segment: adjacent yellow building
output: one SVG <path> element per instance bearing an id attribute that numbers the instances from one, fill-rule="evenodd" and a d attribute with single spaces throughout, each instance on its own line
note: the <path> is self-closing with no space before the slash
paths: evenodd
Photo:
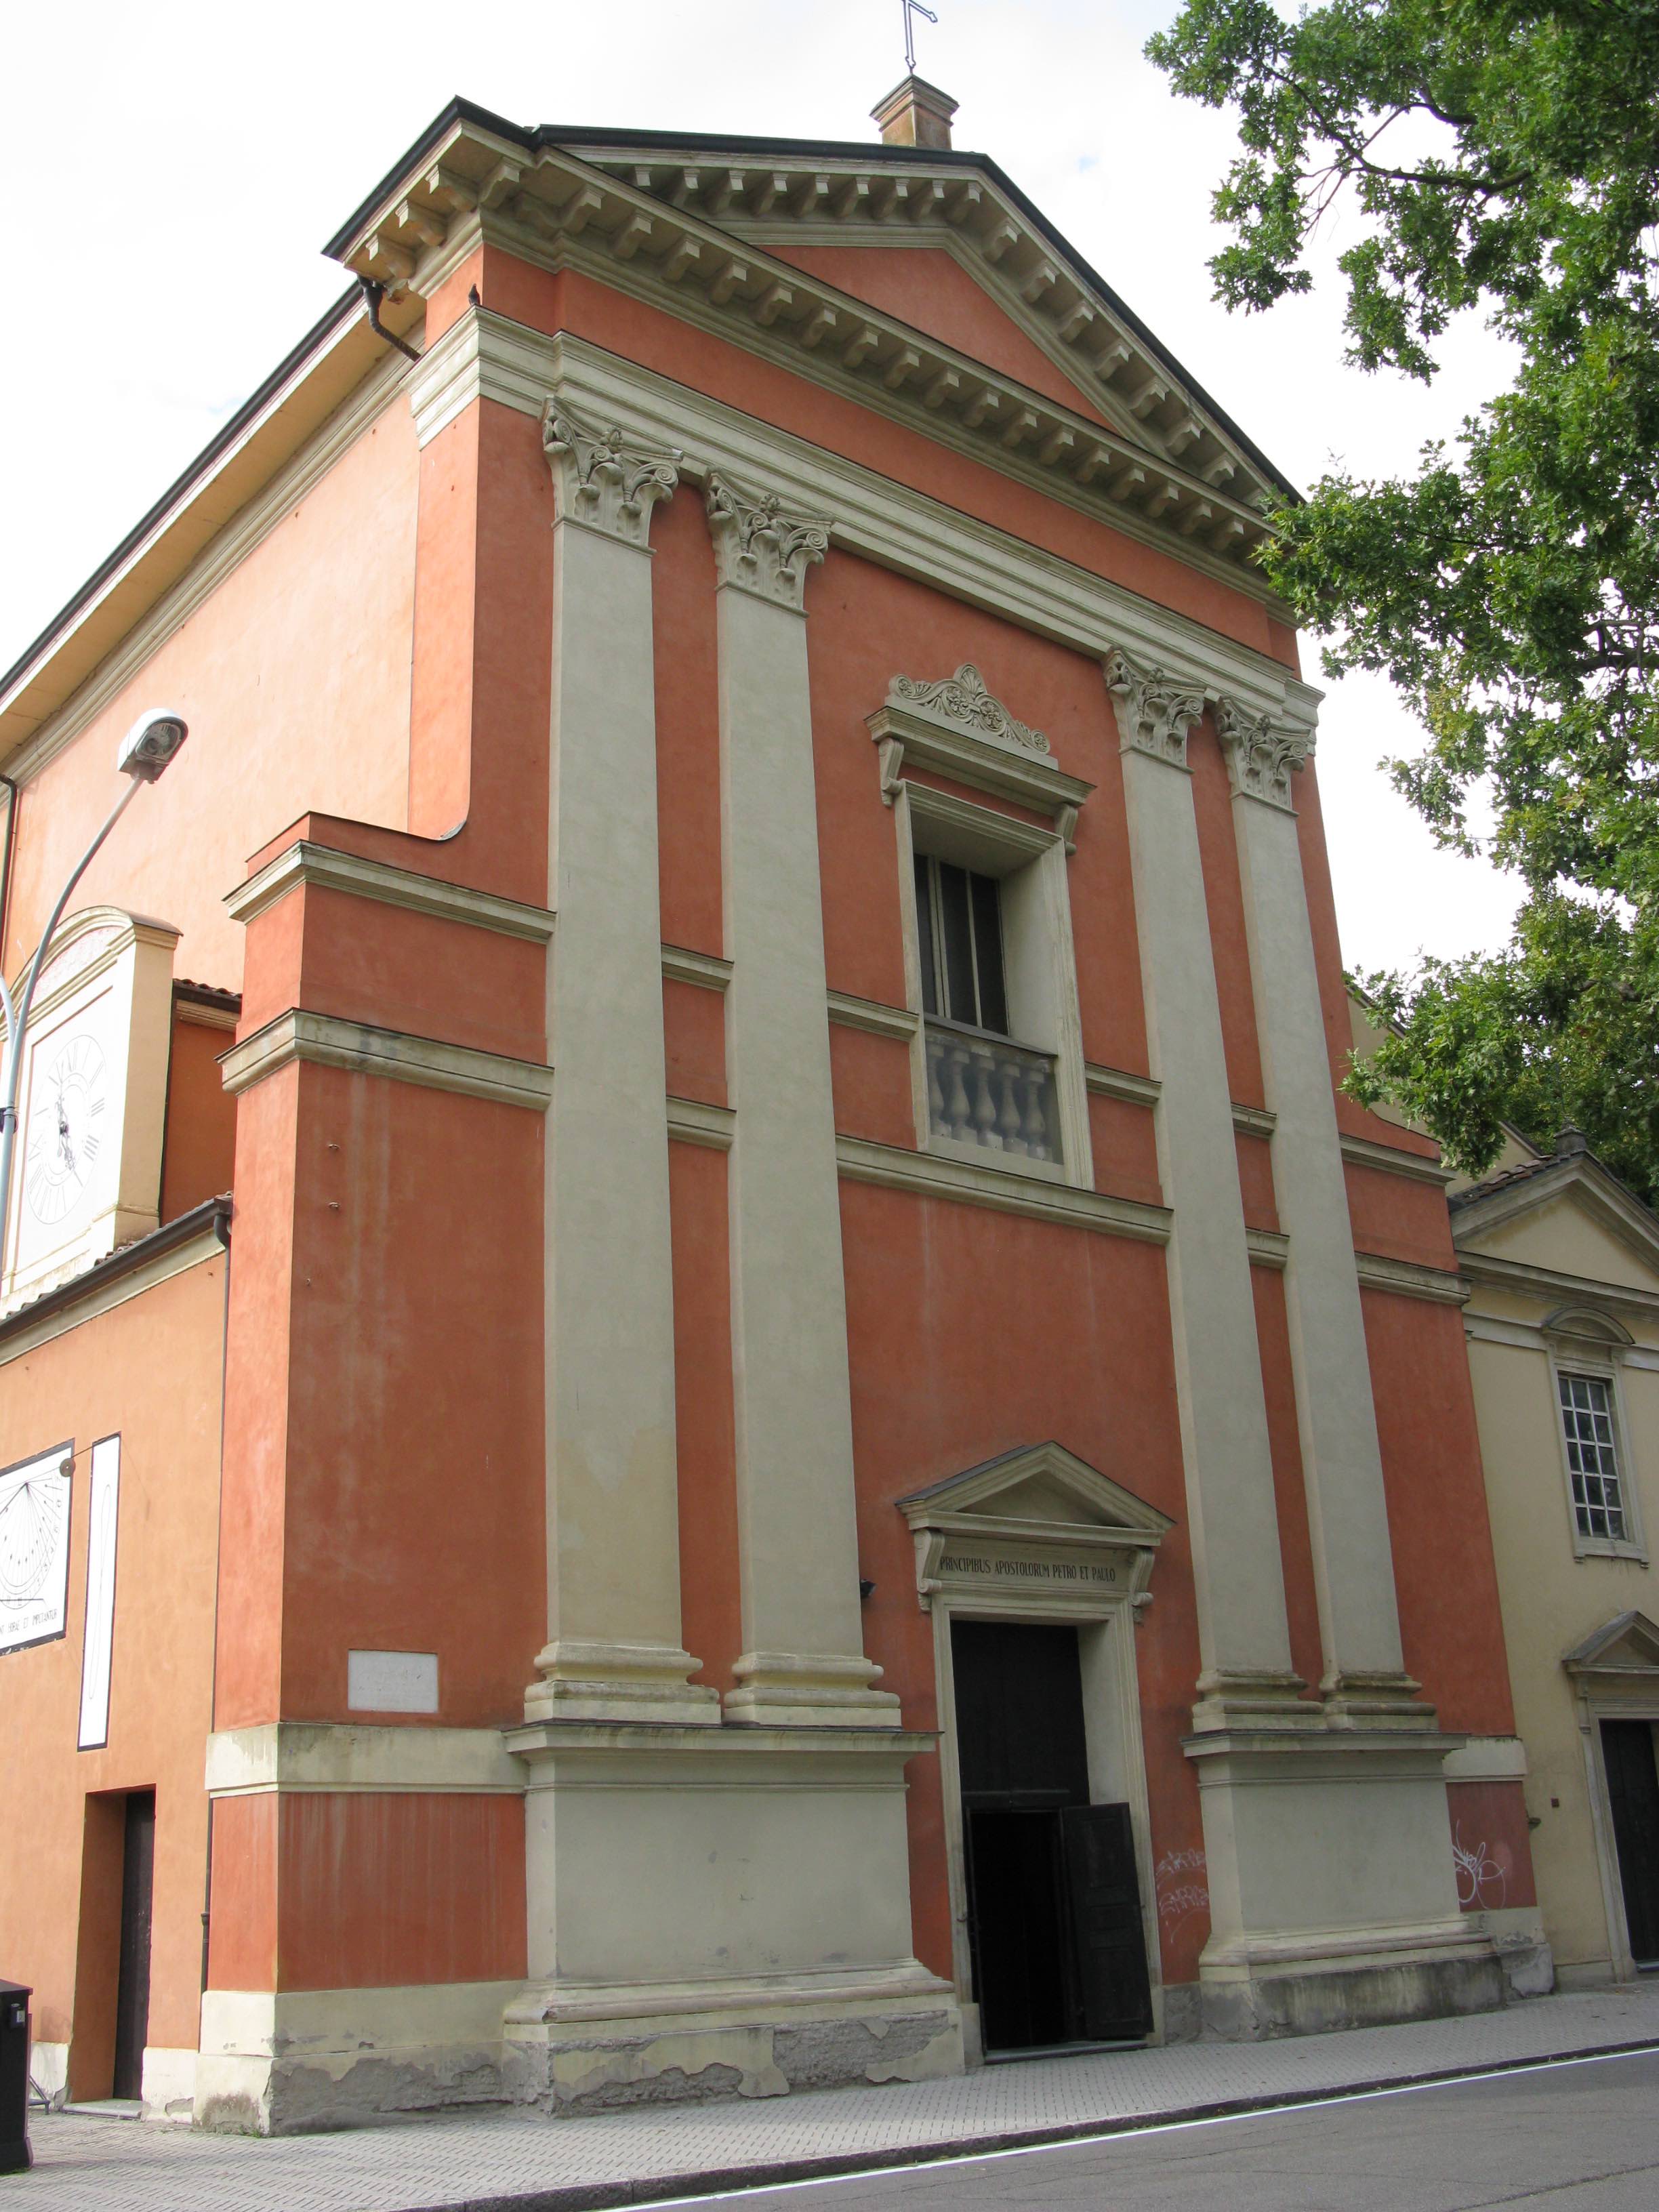
<path id="1" fill-rule="evenodd" d="M 1650 1543 L 1659 1529 L 1659 1220 L 1567 1129 L 1548 1156 L 1513 1140 L 1496 1173 L 1450 1194 L 1455 1242 L 1471 1291 L 1465 1318 L 1518 1731 L 1527 1754 L 1525 1787 L 1538 1897 L 1560 1985 L 1571 1988 L 1659 1970 L 1659 1595 L 1655 1592 Z"/>

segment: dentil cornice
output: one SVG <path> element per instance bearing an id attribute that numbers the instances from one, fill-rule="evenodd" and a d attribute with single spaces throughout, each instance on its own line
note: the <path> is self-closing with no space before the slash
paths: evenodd
<path id="1" fill-rule="evenodd" d="M 1227 759 L 1234 794 L 1254 798 L 1293 813 L 1291 773 L 1304 766 L 1316 747 L 1313 729 L 1286 726 L 1265 714 L 1253 714 L 1231 699 L 1222 697 L 1215 708 L 1215 726 Z"/>
<path id="2" fill-rule="evenodd" d="M 1251 553 L 1268 533 L 1264 511 L 1277 489 L 1083 270 L 1062 265 L 1034 224 L 987 176 L 917 156 L 914 171 L 872 149 L 872 160 L 823 162 L 799 153 L 734 170 L 730 162 L 586 157 L 568 146 L 519 144 L 465 118 L 445 141 L 330 249 L 356 274 L 428 297 L 483 242 L 548 269 L 574 268 L 862 402 L 1150 543 L 1180 548 L 1179 558 L 1263 598 L 1269 594 Z M 933 243 L 960 258 L 1085 395 L 1082 408 L 1071 408 L 775 255 L 743 229 L 752 219 L 795 241 Z M 1098 392 L 1104 421 L 1085 411 Z"/>
<path id="3" fill-rule="evenodd" d="M 619 426 L 594 427 L 574 411 L 566 399 L 556 394 L 548 400 L 543 419 L 543 443 L 556 478 L 560 520 L 581 524 L 634 546 L 648 547 L 651 515 L 656 503 L 675 491 L 684 453 L 676 449 L 654 447 L 630 440 Z"/>
<path id="4" fill-rule="evenodd" d="M 830 520 L 788 512 L 777 493 L 750 494 L 720 472 L 712 472 L 707 483 L 707 502 L 720 586 L 732 586 L 794 611 L 803 611 L 806 568 L 825 557 L 831 526 Z"/>
<path id="5" fill-rule="evenodd" d="M 1162 668 L 1142 669 L 1119 648 L 1107 657 L 1104 666 L 1106 685 L 1114 698 L 1122 750 L 1139 751 L 1183 769 L 1187 767 L 1187 740 L 1189 729 L 1202 717 L 1205 703 L 1202 693 L 1170 679 Z"/>

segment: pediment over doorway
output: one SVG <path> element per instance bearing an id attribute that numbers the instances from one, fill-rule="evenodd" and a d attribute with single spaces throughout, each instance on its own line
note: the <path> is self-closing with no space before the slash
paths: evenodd
<path id="1" fill-rule="evenodd" d="M 1563 1663 L 1568 1672 L 1578 1677 L 1638 1677 L 1659 1682 L 1659 1626 L 1638 1609 L 1621 1613 L 1565 1656 Z"/>
<path id="2" fill-rule="evenodd" d="M 1175 1522 L 1164 1514 L 1054 1440 L 1012 1450 L 897 1500 L 915 1538 L 919 1597 L 925 1608 L 940 1593 L 984 1599 L 996 1610 L 1012 1610 L 1022 1595 L 1044 1609 L 1097 1613 L 1144 1595 L 1158 1546 Z"/>

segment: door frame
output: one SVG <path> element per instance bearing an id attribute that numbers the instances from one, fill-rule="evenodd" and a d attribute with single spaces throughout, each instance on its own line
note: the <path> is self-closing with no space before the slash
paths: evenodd
<path id="1" fill-rule="evenodd" d="M 973 2044 L 979 2045 L 979 2009 L 973 1985 L 966 1864 L 951 1630 L 953 1619 L 1011 1621 L 1018 1624 L 1071 1626 L 1078 1632 L 1091 1803 L 1128 1803 L 1153 2010 L 1152 2045 L 1164 2041 L 1164 2005 L 1146 1778 L 1134 1638 L 1143 1605 L 1127 1589 L 1114 1595 L 963 1593 L 940 1589 L 930 1593 L 948 1887 L 951 1920 L 953 1978 Z"/>
<path id="2" fill-rule="evenodd" d="M 1634 1981 L 1638 1972 L 1631 1943 L 1601 1730 L 1603 1720 L 1639 1721 L 1659 1725 L 1659 1678 L 1652 1685 L 1636 1687 L 1626 1694 L 1580 1688 L 1580 1726 L 1586 1761 L 1590 1809 L 1608 1937 L 1609 1956 L 1614 1981 Z M 1655 1760 L 1659 1763 L 1659 1740 L 1656 1738 Z"/>

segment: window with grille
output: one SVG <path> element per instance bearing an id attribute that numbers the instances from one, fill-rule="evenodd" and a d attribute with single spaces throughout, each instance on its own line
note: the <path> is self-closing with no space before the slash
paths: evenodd
<path id="1" fill-rule="evenodd" d="M 1000 887 L 996 879 L 921 853 L 914 856 L 924 1012 L 1003 1036 L 1009 1034 L 1004 963 Z"/>
<path id="2" fill-rule="evenodd" d="M 1581 1536 L 1618 1543 L 1630 1540 L 1616 1449 L 1611 1382 L 1597 1376 L 1559 1371 L 1557 1381 L 1577 1527 Z"/>

